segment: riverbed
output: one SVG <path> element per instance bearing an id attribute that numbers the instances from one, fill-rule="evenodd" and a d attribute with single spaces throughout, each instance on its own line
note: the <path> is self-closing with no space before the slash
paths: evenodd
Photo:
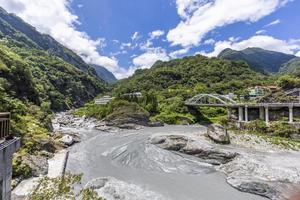
<path id="1" fill-rule="evenodd" d="M 244 135 L 240 136 L 236 135 L 232 136 L 232 145 L 216 145 L 205 136 L 207 127 L 199 125 L 186 126 L 166 125 L 162 127 L 138 127 L 140 130 L 125 130 L 109 128 L 109 132 L 101 131 L 96 129 L 98 122 L 93 119 L 76 118 L 63 114 L 59 114 L 53 124 L 56 131 L 67 133 L 77 134 L 81 139 L 80 143 L 76 144 L 69 149 L 69 158 L 67 164 L 67 171 L 77 174 L 83 173 L 82 187 L 87 185 L 92 187 L 101 196 L 108 200 L 186 200 L 254 200 L 267 199 L 263 197 L 245 192 L 246 191 L 263 195 L 275 200 L 286 198 L 291 189 L 300 182 L 300 152 L 287 150 L 275 146 L 256 137 Z M 217 150 L 233 152 L 239 155 L 231 161 L 217 166 L 197 157 L 163 149 L 151 143 L 151 138 L 158 137 L 176 136 L 188 138 L 188 142 L 194 145 L 210 146 Z"/>

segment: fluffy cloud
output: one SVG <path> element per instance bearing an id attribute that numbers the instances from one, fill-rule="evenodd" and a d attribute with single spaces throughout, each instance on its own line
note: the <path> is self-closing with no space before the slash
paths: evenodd
<path id="1" fill-rule="evenodd" d="M 153 48 L 151 49 L 150 49 L 144 53 L 138 56 L 133 59 L 133 64 L 138 68 L 150 68 L 155 62 L 159 60 L 163 61 L 167 61 L 170 59 L 165 50 L 161 48 Z"/>
<path id="2" fill-rule="evenodd" d="M 169 55 L 172 59 L 177 58 L 182 55 L 187 54 L 189 52 L 190 48 L 185 48 L 178 50 L 170 53 Z"/>
<path id="3" fill-rule="evenodd" d="M 152 32 L 149 34 L 151 40 L 158 38 L 164 35 L 165 33 L 165 32 L 161 30 L 157 30 Z"/>
<path id="4" fill-rule="evenodd" d="M 32 25 L 37 28 L 37 30 L 43 33 L 48 34 L 67 47 L 71 49 L 81 56 L 85 61 L 89 63 L 101 65 L 107 68 L 114 73 L 118 74 L 125 70 L 119 68 L 117 59 L 101 56 L 96 49 L 105 44 L 103 39 L 92 40 L 85 32 L 81 32 L 76 29 L 75 25 L 80 23 L 77 16 L 70 12 L 69 8 L 71 0 L 51 0 L 51 2 L 48 0 L 0 0 L 0 5 L 9 12 L 13 12 Z"/>
<path id="5" fill-rule="evenodd" d="M 207 39 L 209 40 L 205 40 L 204 43 L 206 45 L 211 45 L 215 44 L 216 41 L 213 39 Z"/>
<path id="6" fill-rule="evenodd" d="M 281 20 L 277 19 L 278 20 L 273 21 L 263 27 L 268 27 L 276 25 L 281 23 Z"/>
<path id="7" fill-rule="evenodd" d="M 170 30 L 167 36 L 168 41 L 175 45 L 188 46 L 193 45 L 197 46 L 205 35 L 213 29 L 237 22 L 255 22 L 263 17 L 268 15 L 292 0 L 241 0 L 237 1 L 227 0 L 177 0 L 176 3 L 177 7 L 177 11 L 182 20 L 174 29 Z"/>
<path id="8" fill-rule="evenodd" d="M 224 41 L 220 41 L 216 43 L 215 44 L 214 51 L 209 53 L 200 52 L 200 53 L 210 57 L 215 56 L 216 56 L 223 50 L 227 48 L 230 48 L 236 50 L 242 50 L 249 47 L 257 47 L 262 48 L 268 50 L 281 52 L 289 54 L 296 54 L 300 49 L 300 40 L 288 40 L 290 41 L 281 40 L 265 35 L 257 35 L 245 40 L 235 40 L 231 38 L 231 39 Z"/>

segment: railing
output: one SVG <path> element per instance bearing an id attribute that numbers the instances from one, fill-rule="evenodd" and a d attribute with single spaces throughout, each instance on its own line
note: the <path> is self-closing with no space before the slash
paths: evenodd
<path id="1" fill-rule="evenodd" d="M 10 135 L 10 113 L 6 112 L 8 113 L 0 113 L 0 140 L 2 140 L 6 138 Z"/>

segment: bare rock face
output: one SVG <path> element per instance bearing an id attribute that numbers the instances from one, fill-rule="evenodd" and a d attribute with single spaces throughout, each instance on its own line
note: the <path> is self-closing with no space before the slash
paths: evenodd
<path id="1" fill-rule="evenodd" d="M 154 136 L 154 137 L 150 139 L 150 143 L 154 144 L 164 149 L 168 150 L 177 151 L 181 153 L 185 153 L 186 154 L 195 156 L 203 160 L 203 162 L 210 163 L 208 164 L 218 165 L 227 163 L 233 160 L 238 154 L 234 152 L 228 151 L 221 149 L 215 148 L 214 146 L 207 142 L 203 140 L 196 141 L 192 139 L 185 136 L 177 135 L 165 135 L 167 136 L 161 135 L 163 136 Z"/>
<path id="2" fill-rule="evenodd" d="M 223 126 L 217 124 L 213 124 L 209 126 L 208 125 L 207 132 L 208 137 L 216 143 L 223 144 L 230 144 L 230 140 L 229 135 L 227 131 Z"/>
<path id="3" fill-rule="evenodd" d="M 232 177 L 227 179 L 227 182 L 233 187 L 239 190 L 239 191 L 244 192 L 250 193 L 258 195 L 274 200 L 280 200 L 287 199 L 287 196 L 282 192 L 289 190 L 287 186 L 279 182 L 271 182 L 259 180 L 253 180 L 252 181 L 250 177 L 244 178 L 232 178 Z"/>

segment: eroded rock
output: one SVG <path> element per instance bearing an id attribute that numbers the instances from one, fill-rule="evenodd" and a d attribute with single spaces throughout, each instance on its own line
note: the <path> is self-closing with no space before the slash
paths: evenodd
<path id="1" fill-rule="evenodd" d="M 150 139 L 150 142 L 164 149 L 169 150 L 176 151 L 190 155 L 192 155 L 202 159 L 204 162 L 216 165 L 224 164 L 231 161 L 233 159 L 238 155 L 237 153 L 221 149 L 216 148 L 212 145 L 204 140 L 200 140 L 196 141 L 192 139 L 185 136 L 179 135 L 162 135 L 158 136 L 155 136 Z"/>
<path id="2" fill-rule="evenodd" d="M 230 139 L 229 135 L 227 131 L 223 126 L 217 124 L 213 124 L 209 126 L 208 126 L 207 130 L 207 134 L 210 139 L 217 143 L 222 144 L 230 144 Z"/>

